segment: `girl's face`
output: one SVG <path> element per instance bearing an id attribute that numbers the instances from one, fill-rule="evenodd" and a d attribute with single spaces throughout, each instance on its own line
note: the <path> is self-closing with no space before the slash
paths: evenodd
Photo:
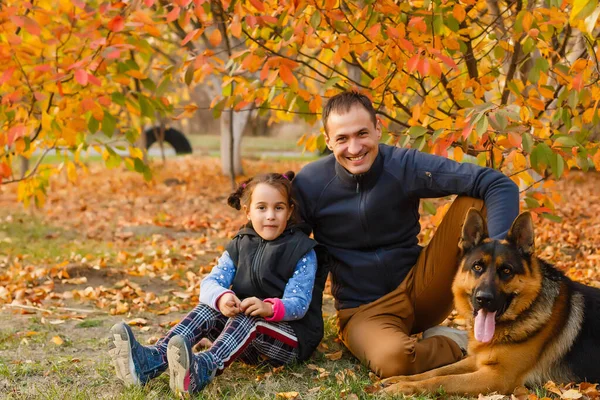
<path id="1" fill-rule="evenodd" d="M 250 207 L 244 205 L 244 209 L 255 230 L 263 240 L 274 240 L 286 229 L 287 222 L 291 215 L 292 209 L 286 198 L 277 188 L 265 183 L 258 183 L 255 187 L 252 193 Z"/>

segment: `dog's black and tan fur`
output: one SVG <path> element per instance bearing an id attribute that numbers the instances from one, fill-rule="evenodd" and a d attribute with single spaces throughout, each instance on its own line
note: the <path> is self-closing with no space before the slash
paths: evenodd
<path id="1" fill-rule="evenodd" d="M 442 387 L 447 394 L 512 393 L 517 386 L 525 385 L 530 386 L 540 385 L 549 380 L 562 383 L 573 382 L 600 382 L 600 290 L 574 282 L 552 266 L 534 255 L 534 236 L 532 219 L 529 213 L 522 213 L 514 222 L 505 241 L 488 239 L 484 221 L 478 211 L 470 209 L 463 226 L 461 242 L 462 258 L 453 285 L 456 310 L 468 321 L 469 337 L 468 356 L 461 361 L 417 375 L 389 378 L 383 381 L 387 392 L 410 394 L 422 392 L 434 392 Z M 495 330 L 487 343 L 476 340 L 474 333 L 475 317 L 481 308 L 485 312 L 495 312 Z"/>

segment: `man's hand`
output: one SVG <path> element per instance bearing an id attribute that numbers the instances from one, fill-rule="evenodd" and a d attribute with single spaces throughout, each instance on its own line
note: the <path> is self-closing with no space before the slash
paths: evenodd
<path id="1" fill-rule="evenodd" d="M 273 316 L 273 309 L 272 304 L 263 301 L 255 297 L 254 297 L 244 299 L 241 303 L 240 310 L 247 315 L 254 316 L 259 316 L 265 318 Z"/>
<path id="2" fill-rule="evenodd" d="M 228 292 L 224 294 L 219 298 L 217 305 L 219 310 L 224 316 L 229 317 L 233 317 L 240 313 L 240 308 L 241 302 L 239 298 L 233 293 Z"/>

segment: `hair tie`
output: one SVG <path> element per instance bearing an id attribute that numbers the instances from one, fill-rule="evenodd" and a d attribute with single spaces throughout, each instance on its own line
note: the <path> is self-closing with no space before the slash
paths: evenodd
<path id="1" fill-rule="evenodd" d="M 245 189 L 246 187 L 246 183 L 242 183 L 240 186 L 243 188 L 241 189 Z"/>
<path id="2" fill-rule="evenodd" d="M 282 175 L 285 179 L 289 180 L 289 177 L 287 175 L 283 174 Z"/>

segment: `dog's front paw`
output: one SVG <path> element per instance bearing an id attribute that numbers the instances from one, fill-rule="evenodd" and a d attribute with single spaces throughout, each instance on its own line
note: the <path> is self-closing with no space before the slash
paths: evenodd
<path id="1" fill-rule="evenodd" d="M 397 383 L 391 384 L 383 389 L 383 393 L 390 395 L 400 394 L 409 395 L 413 395 L 421 392 L 412 384 L 408 382 L 399 382 Z"/>
<path id="2" fill-rule="evenodd" d="M 387 387 L 393 384 L 399 383 L 401 382 L 405 382 L 409 380 L 407 376 L 391 376 L 393 377 L 386 378 L 381 380 L 380 383 L 383 387 Z"/>

